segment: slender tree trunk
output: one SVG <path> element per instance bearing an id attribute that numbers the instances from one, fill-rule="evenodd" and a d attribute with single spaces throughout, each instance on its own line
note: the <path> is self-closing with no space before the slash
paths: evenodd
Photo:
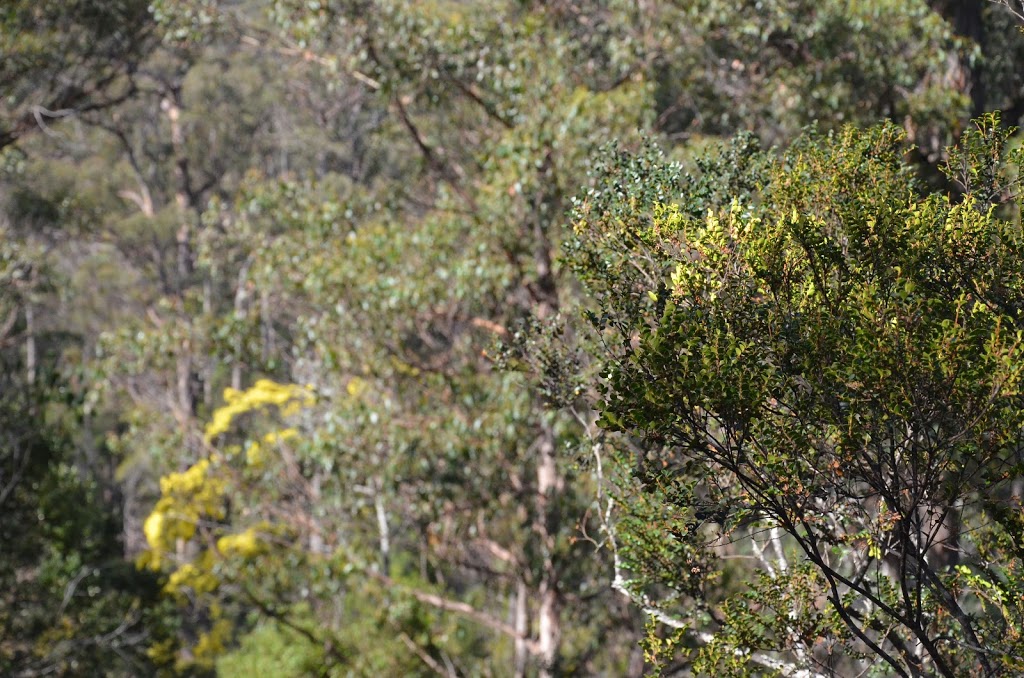
<path id="1" fill-rule="evenodd" d="M 543 422 L 538 448 L 537 479 L 537 513 L 535 529 L 540 538 L 543 560 L 539 589 L 538 626 L 538 658 L 540 662 L 539 675 L 544 678 L 556 675 L 558 651 L 561 637 L 560 610 L 560 598 L 558 590 L 558 574 L 554 561 L 555 538 L 558 520 L 556 501 L 561 484 L 556 463 L 554 433 L 549 422 Z"/>
<path id="2" fill-rule="evenodd" d="M 514 678 L 524 678 L 526 674 L 528 655 L 527 637 L 529 632 L 528 603 L 528 591 L 526 583 L 520 579 L 517 583 L 514 601 L 514 627 L 517 634 L 514 646 Z"/>
<path id="3" fill-rule="evenodd" d="M 560 620 L 561 597 L 558 590 L 559 574 L 554 561 L 559 519 L 557 501 L 562 485 L 556 462 L 555 436 L 551 422 L 544 418 L 542 422 L 537 447 L 537 513 L 535 529 L 541 541 L 542 567 L 539 587 L 537 655 L 540 663 L 539 676 L 545 678 L 558 674 L 558 654 L 562 632 Z M 551 148 L 546 151 L 539 173 L 544 188 L 533 197 L 533 213 L 534 261 L 536 280 L 531 291 L 535 303 L 533 311 L 540 320 L 554 316 L 559 311 L 559 295 L 552 254 L 553 246 L 549 234 L 553 216 L 561 213 L 561 202 Z M 542 411 L 547 406 L 540 404 Z"/>
<path id="4" fill-rule="evenodd" d="M 183 423 L 196 413 L 196 404 L 193 391 L 192 374 L 193 370 L 192 351 L 190 341 L 186 339 L 182 343 L 179 355 L 177 359 L 177 385 L 178 405 L 180 409 Z"/>
<path id="5" fill-rule="evenodd" d="M 26 381 L 29 386 L 33 386 L 36 382 L 38 357 L 37 352 L 36 333 L 34 311 L 34 307 L 31 301 L 26 301 L 24 307 L 25 329 Z"/>
<path id="6" fill-rule="evenodd" d="M 214 360 L 206 359 L 203 363 L 201 373 L 201 385 L 202 401 L 205 406 L 210 407 L 213 402 L 213 382 Z M 208 274 L 203 281 L 203 313 L 208 322 L 212 320 L 214 314 L 213 281 Z"/>
<path id="7" fill-rule="evenodd" d="M 195 208 L 195 197 L 191 190 L 191 183 L 188 166 L 188 160 L 184 147 L 184 134 L 180 123 L 181 107 L 181 92 L 180 87 L 171 90 L 161 101 L 161 107 L 169 121 L 172 150 L 174 158 L 174 174 L 176 182 L 175 199 L 179 212 L 180 221 L 176 237 L 177 243 L 177 268 L 179 279 L 179 291 L 185 288 L 193 271 L 192 228 L 189 217 L 190 210 Z"/>
<path id="8" fill-rule="evenodd" d="M 321 523 L 316 514 L 315 508 L 320 505 L 321 495 L 322 474 L 318 471 L 313 477 L 310 482 L 310 489 L 309 493 L 310 503 L 310 508 L 309 513 L 311 522 L 309 540 L 309 548 L 311 553 L 316 554 L 326 553 L 327 549 L 325 548 Z"/>
<path id="9" fill-rule="evenodd" d="M 242 366 L 240 360 L 235 360 L 232 365 L 230 384 L 231 388 L 235 390 L 241 390 L 242 372 Z"/>
<path id="10" fill-rule="evenodd" d="M 249 304 L 248 273 L 251 262 L 251 257 L 243 265 L 238 274 L 237 282 L 234 299 L 234 311 L 237 318 L 247 318 Z M 235 349 L 236 355 L 232 363 L 231 374 L 231 387 L 237 390 L 241 390 L 242 372 L 242 337 L 235 337 Z"/>
<path id="11" fill-rule="evenodd" d="M 178 279 L 177 290 L 183 301 L 184 293 L 190 284 L 194 269 L 192 215 L 198 215 L 201 209 L 198 203 L 198 197 L 192 187 L 187 154 L 184 146 L 185 140 L 180 118 L 182 107 L 182 90 L 179 86 L 169 86 L 161 102 L 161 108 L 168 119 L 174 164 L 175 196 L 180 221 L 177 233 L 177 267 Z M 195 415 L 198 396 L 202 390 L 201 385 L 193 382 L 201 380 L 201 374 L 196 372 L 190 340 L 185 340 L 178 358 L 177 375 L 178 399 L 183 418 L 183 426 Z M 185 430 L 183 433 L 187 440 L 189 431 Z"/>
<path id="12" fill-rule="evenodd" d="M 387 515 L 386 507 L 384 503 L 383 488 L 383 481 L 379 478 L 374 481 L 374 505 L 378 525 L 379 539 L 380 561 L 381 573 L 385 575 L 390 575 L 390 548 L 391 544 L 390 531 Z"/>
<path id="13" fill-rule="evenodd" d="M 261 332 L 262 336 L 262 357 L 265 362 L 276 353 L 276 344 L 274 334 L 272 321 L 269 295 L 265 290 L 261 290 L 260 295 Z"/>

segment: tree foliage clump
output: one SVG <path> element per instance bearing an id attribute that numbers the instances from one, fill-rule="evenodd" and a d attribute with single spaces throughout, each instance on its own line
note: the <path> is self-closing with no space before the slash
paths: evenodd
<path id="1" fill-rule="evenodd" d="M 35 129 L 45 128 L 58 119 L 86 111 L 108 108 L 125 101 L 135 90 L 130 77 L 155 43 L 155 25 L 147 2 L 140 0 L 75 0 L 68 2 L 29 2 L 13 0 L 6 3 L 0 19 L 0 82 L 6 83 L 0 99 L 0 149 Z"/>
<path id="2" fill-rule="evenodd" d="M 925 194 L 904 160 L 907 149 L 902 131 L 892 125 L 824 134 L 810 130 L 779 156 L 738 144 L 739 176 L 709 162 L 699 177 L 687 177 L 651 149 L 637 156 L 612 152 L 595 188 L 576 204 L 574 220 L 577 239 L 569 256 L 596 301 L 592 319 L 604 336 L 607 376 L 601 408 L 605 428 L 637 434 L 654 446 L 634 462 L 634 472 L 685 525 L 662 524 L 654 548 L 631 549 L 634 594 L 676 589 L 676 600 L 658 608 L 667 613 L 686 604 L 690 567 L 670 552 L 676 539 L 715 551 L 725 541 L 743 539 L 771 568 L 709 614 L 722 631 L 699 653 L 702 670 L 745 671 L 756 663 L 749 650 L 769 651 L 805 670 L 823 671 L 880 657 L 898 675 L 1012 675 L 1021 670 L 1021 553 L 1011 545 L 1019 527 L 1024 331 L 1024 278 L 1021 273 L 1020 151 L 1011 151 L 996 116 L 986 116 L 964 135 L 944 171 L 963 185 L 963 195 Z M 650 536 L 650 528 L 625 525 L 620 540 Z M 700 523 L 716 523 L 710 545 Z"/>

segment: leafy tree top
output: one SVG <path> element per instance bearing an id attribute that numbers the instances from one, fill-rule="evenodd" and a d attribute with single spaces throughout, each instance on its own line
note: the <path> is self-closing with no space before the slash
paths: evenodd
<path id="1" fill-rule="evenodd" d="M 1022 154 L 1006 150 L 1011 131 L 999 130 L 997 116 L 987 116 L 951 152 L 947 172 L 964 186 L 964 195 L 924 194 L 903 159 L 907 150 L 901 130 L 891 125 L 824 135 L 811 130 L 780 156 L 761 152 L 741 140 L 697 177 L 686 177 L 650 149 L 638 156 L 612 155 L 597 188 L 577 203 L 570 261 L 587 283 L 600 310 L 591 316 L 608 340 L 603 424 L 609 429 L 638 433 L 665 447 L 663 483 L 690 473 L 700 490 L 728 509 L 720 521 L 728 532 L 747 519 L 784 530 L 820 578 L 818 591 L 842 622 L 830 632 L 842 636 L 850 653 L 868 649 L 903 676 L 931 670 L 943 675 L 993 674 L 1019 665 L 1019 650 L 1002 639 L 1005 627 L 1020 628 L 1021 600 L 998 611 L 986 607 L 960 574 L 985 571 L 985 581 L 1006 584 L 1018 566 L 1016 553 L 999 553 L 999 566 L 973 555 L 1004 528 L 984 502 L 1008 495 L 1007 479 L 1016 474 L 1024 413 L 1021 400 L 1024 303 L 1018 175 Z M 952 507 L 966 507 L 979 532 L 958 542 L 939 527 Z M 943 547 L 958 552 L 964 571 L 949 570 L 935 553 Z M 774 643 L 777 650 L 800 653 L 793 639 L 769 641 L 754 635 L 743 644 Z M 684 493 L 676 499 L 683 510 L 693 509 Z"/>

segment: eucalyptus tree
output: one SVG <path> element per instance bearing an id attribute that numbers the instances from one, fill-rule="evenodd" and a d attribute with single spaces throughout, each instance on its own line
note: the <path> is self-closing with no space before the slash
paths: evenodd
<path id="1" fill-rule="evenodd" d="M 72 2 L 27 2 L 14 0 L 6 4 L 0 23 L 0 82 L 4 83 L 0 106 L 0 149 L 30 132 L 45 128 L 61 119 L 83 112 L 107 108 L 128 100 L 136 90 L 131 76 L 156 42 L 155 23 L 146 2 L 137 0 L 76 0 Z"/>

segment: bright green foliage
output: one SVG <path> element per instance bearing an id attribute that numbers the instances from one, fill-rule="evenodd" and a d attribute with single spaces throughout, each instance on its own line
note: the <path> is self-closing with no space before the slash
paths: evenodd
<path id="1" fill-rule="evenodd" d="M 667 468 L 648 481 L 693 529 L 701 522 L 700 502 L 712 502 L 723 535 L 749 539 L 756 556 L 772 546 L 774 569 L 722 605 L 715 618 L 724 629 L 702 650 L 697 667 L 716 672 L 760 662 L 735 650 L 765 649 L 805 667 L 881 656 L 896 673 L 935 672 L 943 675 L 1012 674 L 1020 670 L 1018 557 L 995 546 L 1016 521 L 995 506 L 1020 506 L 1014 489 L 1022 416 L 1024 278 L 1021 274 L 1019 152 L 1006 155 L 1007 133 L 989 116 L 951 154 L 951 170 L 967 188 L 965 196 L 922 195 L 904 159 L 903 133 L 891 126 L 827 135 L 809 132 L 778 158 L 746 150 L 741 166 L 751 167 L 746 188 L 727 175 L 684 180 L 655 155 L 613 158 L 598 187 L 577 205 L 574 262 L 596 296 L 598 327 L 610 332 L 604 422 L 611 429 L 635 432 L 663 445 L 656 458 Z M 632 551 L 645 581 L 688 592 L 689 563 L 673 553 L 675 528 L 663 519 L 662 547 Z M 623 541 L 650 531 L 622 522 Z M 760 531 L 786 533 L 759 546 Z M 640 272 L 625 272 L 624 262 L 641 263 Z M 680 598 L 681 611 L 701 601 Z M 721 187 L 718 196 L 702 188 L 710 183 Z"/>
<path id="2" fill-rule="evenodd" d="M 271 675 L 283 678 L 299 678 L 312 675 L 329 676 L 335 674 L 323 668 L 325 664 L 322 652 L 306 638 L 299 633 L 278 625 L 264 623 L 245 637 L 237 649 L 219 659 L 216 665 L 218 674 L 227 678 L 245 678 L 255 675 Z"/>

